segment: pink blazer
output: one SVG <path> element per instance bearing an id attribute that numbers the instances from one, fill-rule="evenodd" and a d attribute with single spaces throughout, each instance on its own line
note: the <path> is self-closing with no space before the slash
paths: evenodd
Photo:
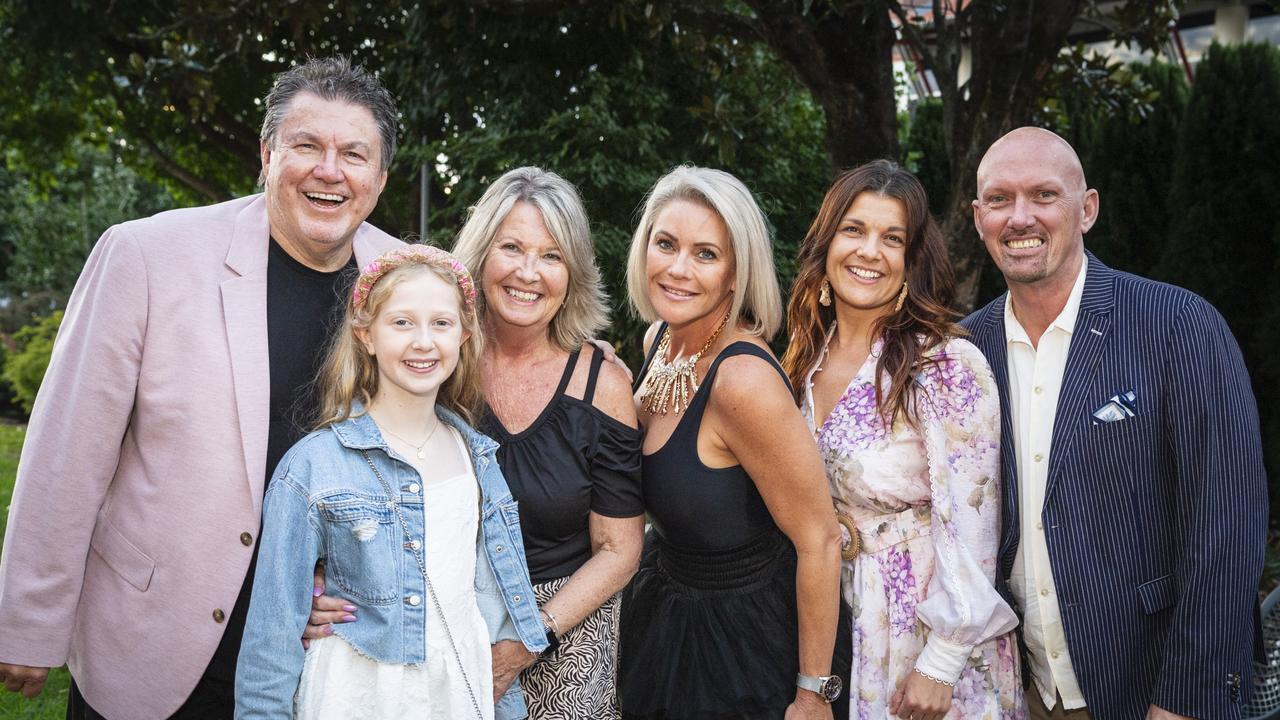
<path id="1" fill-rule="evenodd" d="M 20 461 L 0 568 L 0 661 L 36 666 L 69 665 L 87 702 L 106 717 L 163 718 L 173 714 L 195 686 L 217 646 L 247 570 L 260 525 L 268 428 L 269 384 L 266 302 L 269 229 L 262 194 L 211 206 L 167 212 L 110 228 L 96 245 L 73 292 L 34 411 Z M 353 246 L 360 265 L 400 242 L 366 223 L 357 232 Z"/>

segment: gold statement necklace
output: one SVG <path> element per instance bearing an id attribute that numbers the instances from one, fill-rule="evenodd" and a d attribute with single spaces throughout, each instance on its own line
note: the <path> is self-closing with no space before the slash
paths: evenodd
<path id="1" fill-rule="evenodd" d="M 648 413 L 666 415 L 669 406 L 676 415 L 688 408 L 690 394 L 697 392 L 699 386 L 696 377 L 696 364 L 716 340 L 726 325 L 729 318 L 729 310 L 725 315 L 716 329 L 698 352 L 688 357 L 671 361 L 666 360 L 670 346 L 671 330 L 667 327 L 661 338 L 639 397 L 643 407 Z"/>

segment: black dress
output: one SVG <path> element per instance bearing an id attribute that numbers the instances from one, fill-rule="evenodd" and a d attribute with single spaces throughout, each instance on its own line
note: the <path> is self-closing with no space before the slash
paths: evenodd
<path id="1" fill-rule="evenodd" d="M 701 719 L 780 718 L 795 696 L 798 667 L 798 637 L 794 547 L 776 525 L 754 483 L 741 466 L 711 469 L 702 463 L 697 453 L 697 436 L 716 373 L 723 359 L 745 354 L 760 357 L 776 369 L 786 384 L 785 374 L 769 354 L 754 344 L 736 341 L 717 356 L 665 446 L 642 458 L 642 494 L 652 523 L 639 570 L 623 596 L 620 671 L 620 702 L 624 718 Z M 847 681 L 849 656 L 846 651 L 833 661 L 833 671 Z M 837 637 L 848 637 L 848 617 L 843 611 Z M 842 701 L 834 717 L 847 717 L 847 701 Z M 643 378 L 653 357 L 651 353 L 638 377 Z"/>
<path id="2" fill-rule="evenodd" d="M 640 431 L 621 423 L 591 403 L 604 356 L 596 351 L 592 357 L 582 400 L 564 394 L 578 363 L 579 351 L 571 353 L 554 395 L 537 419 L 522 432 L 511 434 L 490 411 L 483 414 L 479 428 L 500 443 L 497 459 L 519 507 L 522 535 L 537 604 L 545 604 L 592 555 L 589 518 L 592 512 L 609 517 L 624 518 L 641 515 L 644 510 L 640 494 Z M 523 672 L 520 679 L 531 718 L 556 718 L 560 720 L 606 720 L 617 717 L 616 672 L 619 596 L 615 594 L 571 629 L 564 626 L 559 649 Z"/>

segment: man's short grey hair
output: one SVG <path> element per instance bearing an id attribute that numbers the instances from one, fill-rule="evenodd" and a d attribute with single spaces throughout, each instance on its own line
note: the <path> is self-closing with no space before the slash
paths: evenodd
<path id="1" fill-rule="evenodd" d="M 266 107 L 260 136 L 260 140 L 269 147 L 273 147 L 280 126 L 287 115 L 293 99 L 300 93 L 311 93 L 327 101 L 339 101 L 367 109 L 373 116 L 380 137 L 379 166 L 386 172 L 395 156 L 398 124 L 398 112 L 395 101 L 377 77 L 359 65 L 353 65 L 347 57 L 340 55 L 322 58 L 314 58 L 279 75 L 265 100 Z"/>
<path id="2" fill-rule="evenodd" d="M 717 214 L 726 225 L 735 266 L 735 289 L 727 325 L 733 327 L 745 320 L 745 332 L 770 340 L 780 328 L 783 314 L 781 293 L 773 261 L 771 237 L 767 221 L 750 191 L 739 179 L 724 171 L 685 165 L 675 168 L 658 180 L 647 196 L 642 216 L 633 236 L 627 266 L 627 286 L 631 303 L 642 319 L 651 322 L 660 319 L 648 295 L 647 250 L 658 214 L 672 200 L 685 200 L 700 204 Z"/>
<path id="3" fill-rule="evenodd" d="M 496 180 L 469 211 L 469 216 L 454 245 L 453 252 L 482 286 L 486 260 L 503 222 L 518 202 L 528 203 L 538 210 L 545 227 L 560 249 L 568 274 L 568 283 L 564 302 L 552 319 L 548 330 L 552 341 L 563 350 L 574 351 L 608 325 L 607 298 L 596 261 L 589 223 L 582 199 L 574 186 L 556 173 L 533 166 L 526 166 L 509 171 Z M 486 305 L 483 290 L 480 294 L 480 310 L 485 313 Z"/>

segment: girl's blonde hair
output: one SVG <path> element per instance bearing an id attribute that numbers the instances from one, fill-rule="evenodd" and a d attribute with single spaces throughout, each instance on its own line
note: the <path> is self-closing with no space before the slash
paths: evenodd
<path id="1" fill-rule="evenodd" d="M 382 307 L 398 285 L 426 273 L 433 274 L 457 288 L 462 329 L 469 335 L 460 348 L 458 365 L 439 390 L 437 402 L 473 424 L 482 401 L 479 372 L 483 338 L 476 312 L 474 283 L 463 265 L 446 251 L 431 246 L 411 245 L 387 252 L 366 267 L 355 284 L 341 327 L 330 344 L 317 379 L 320 410 L 315 427 L 319 428 L 364 414 L 378 390 L 379 375 L 376 359 L 366 351 L 356 331 L 370 327 Z M 353 405 L 358 401 L 365 407 L 365 411 L 355 412 Z"/>

